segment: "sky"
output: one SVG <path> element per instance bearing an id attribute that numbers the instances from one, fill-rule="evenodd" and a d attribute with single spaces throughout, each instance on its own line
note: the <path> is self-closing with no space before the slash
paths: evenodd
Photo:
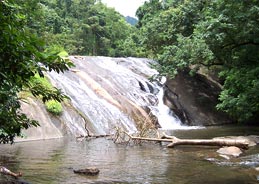
<path id="1" fill-rule="evenodd" d="M 116 8 L 114 9 L 122 14 L 122 15 L 127 16 L 136 17 L 135 14 L 135 13 L 139 6 L 143 5 L 145 1 L 146 0 L 103 0 L 101 1 L 109 7 L 111 7 Z"/>

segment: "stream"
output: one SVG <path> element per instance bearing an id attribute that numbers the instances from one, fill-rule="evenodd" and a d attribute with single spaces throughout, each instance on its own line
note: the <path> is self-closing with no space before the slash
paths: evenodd
<path id="1" fill-rule="evenodd" d="M 222 183 L 229 184 L 258 183 L 259 172 L 253 169 L 259 166 L 259 150 L 258 146 L 248 149 L 241 157 L 228 160 L 218 157 L 216 153 L 217 148 L 211 147 L 185 146 L 180 146 L 173 149 L 166 148 L 166 146 L 153 143 L 149 143 L 140 145 L 122 145 L 114 144 L 112 140 L 105 138 L 86 140 L 78 142 L 71 138 L 56 139 L 41 141 L 22 142 L 11 145 L 0 145 L 0 164 L 8 168 L 13 171 L 22 171 L 23 175 L 22 179 L 30 183 L 45 184 L 56 184 L 65 183 L 69 184 L 94 183 L 140 183 L 183 184 L 188 183 L 196 184 L 204 183 L 209 184 Z M 259 127 L 212 127 L 204 129 L 183 130 L 171 131 L 170 133 L 180 138 L 210 138 L 215 136 L 238 135 L 252 135 L 259 131 Z M 85 167 L 96 167 L 100 169 L 100 174 L 97 176 L 82 176 L 73 173 L 73 169 L 87 168 Z M 11 179 L 7 176 L 0 175 L 0 183 Z"/>
<path id="2" fill-rule="evenodd" d="M 201 146 L 179 146 L 173 149 L 157 143 L 144 143 L 140 145 L 129 145 L 115 144 L 110 138 L 84 139 L 77 141 L 75 137 L 91 135 L 105 135 L 113 134 L 116 127 L 123 127 L 126 132 L 137 132 L 136 122 L 143 121 L 150 122 L 151 120 L 146 111 L 148 109 L 156 116 L 162 130 L 167 131 L 167 135 L 173 135 L 179 138 L 206 139 L 221 136 L 258 135 L 259 127 L 243 127 L 235 126 L 213 127 L 190 127 L 182 125 L 180 121 L 163 102 L 163 92 L 162 83 L 153 83 L 148 79 L 157 74 L 156 70 L 149 67 L 152 61 L 142 58 L 119 58 L 70 56 L 76 67 L 61 75 L 52 72 L 48 74 L 51 83 L 62 90 L 65 94 L 69 96 L 70 100 L 63 104 L 64 111 L 61 116 L 55 117 L 49 114 L 42 103 L 32 98 L 22 104 L 22 108 L 30 117 L 39 121 L 41 126 L 36 128 L 31 128 L 23 132 L 25 138 L 17 139 L 14 145 L 0 145 L 0 166 L 4 166 L 14 172 L 22 171 L 23 175 L 21 179 L 33 184 L 82 184 L 86 183 L 129 184 L 213 184 L 217 183 L 224 184 L 248 184 L 259 183 L 259 172 L 254 168 L 259 167 L 259 150 L 258 146 L 253 147 L 243 153 L 240 157 L 227 160 L 218 156 L 216 152 L 218 148 Z M 96 167 L 101 170 L 98 176 L 85 176 L 74 174 L 73 169 L 81 169 L 89 167 Z M 13 179 L 8 176 L 0 175 L 0 184 L 13 183 Z"/>

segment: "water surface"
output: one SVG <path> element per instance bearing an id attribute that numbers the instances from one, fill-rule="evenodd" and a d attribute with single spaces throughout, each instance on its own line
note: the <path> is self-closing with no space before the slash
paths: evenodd
<path id="1" fill-rule="evenodd" d="M 166 148 L 165 146 L 153 143 L 132 146 L 120 145 L 115 144 L 110 140 L 103 138 L 98 139 L 86 140 L 79 142 L 71 138 L 64 138 L 60 139 L 17 143 L 13 145 L 0 145 L 0 164 L 14 171 L 22 171 L 24 175 L 22 179 L 34 184 L 48 184 L 73 183 L 77 184 L 84 183 L 139 183 L 184 184 L 189 183 L 196 184 L 205 183 L 209 184 L 220 183 L 231 184 L 254 183 L 258 183 L 257 178 L 258 174 L 253 167 L 259 167 L 259 161 L 258 148 L 256 147 L 249 150 L 240 158 L 229 161 L 218 158 L 215 152 L 218 148 L 206 147 L 180 146 L 173 149 Z M 178 131 L 173 133 L 179 137 L 187 137 L 208 138 L 214 135 L 212 133 L 220 135 L 230 135 L 226 129 L 218 128 L 211 128 L 207 129 Z M 96 167 L 100 169 L 100 174 L 97 176 L 82 176 L 73 173 L 73 169 L 87 168 L 85 167 Z M 233 134 L 238 134 L 248 130 L 242 129 L 229 128 Z M 0 181 L 5 181 L 9 179 L 7 176 L 0 176 Z M 258 128 L 248 129 L 254 133 L 258 132 Z M 251 160 L 250 164 L 241 164 Z M 217 161 L 211 162 L 212 158 Z M 249 156 L 248 153 L 254 156 Z"/>

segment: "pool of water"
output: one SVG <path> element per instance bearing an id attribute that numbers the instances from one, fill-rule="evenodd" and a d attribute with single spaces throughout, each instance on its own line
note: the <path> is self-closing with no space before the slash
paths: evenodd
<path id="1" fill-rule="evenodd" d="M 4 166 L 13 171 L 21 171 L 23 175 L 22 179 L 30 183 L 37 184 L 56 184 L 65 183 L 70 184 L 93 183 L 116 183 L 167 184 L 188 184 L 186 183 L 198 184 L 202 183 L 211 184 L 219 183 L 228 184 L 259 183 L 257 179 L 259 174 L 254 168 L 259 166 L 259 151 L 258 147 L 251 148 L 240 157 L 229 161 L 219 158 L 216 153 L 217 148 L 210 147 L 186 146 L 180 146 L 172 149 L 160 144 L 151 143 L 139 145 L 122 145 L 114 144 L 112 140 L 103 138 L 80 141 L 79 142 L 71 138 L 56 139 L 41 141 L 14 143 L 14 145 L 0 145 L 0 165 Z M 256 134 L 259 128 L 231 128 L 211 128 L 195 130 L 175 131 L 170 133 L 182 138 L 210 138 L 214 136 L 220 136 L 233 135 L 239 135 L 250 134 Z M 73 169 L 87 168 L 88 167 L 96 167 L 100 169 L 100 174 L 97 176 L 85 176 L 74 174 Z M 7 176 L 0 175 L 0 183 L 12 180 Z"/>

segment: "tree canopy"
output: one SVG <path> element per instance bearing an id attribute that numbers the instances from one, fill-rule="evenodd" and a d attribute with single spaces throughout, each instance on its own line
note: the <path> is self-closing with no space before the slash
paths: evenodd
<path id="1" fill-rule="evenodd" d="M 26 129 L 31 126 L 37 126 L 38 124 L 36 121 L 28 119 L 20 110 L 20 99 L 18 95 L 19 91 L 28 90 L 35 96 L 41 96 L 42 100 L 46 101 L 50 99 L 54 99 L 60 101 L 65 97 L 59 89 L 49 90 L 44 89 L 42 86 L 36 85 L 32 85 L 30 81 L 31 78 L 38 74 L 42 77 L 44 77 L 43 71 L 49 71 L 53 70 L 57 72 L 62 72 L 68 69 L 73 64 L 55 55 L 51 55 L 43 52 L 44 50 L 44 44 L 36 35 L 31 33 L 29 26 L 30 22 L 26 12 L 31 5 L 26 3 L 21 6 L 14 1 L 10 0 L 8 1 L 0 1 L 0 79 L 1 83 L 0 88 L 0 143 L 5 143 L 12 142 L 15 136 L 21 135 L 21 129 Z"/>
<path id="2" fill-rule="evenodd" d="M 218 109 L 226 112 L 238 121 L 254 121 L 258 118 L 259 110 L 259 41 L 258 37 L 259 33 L 258 25 L 259 17 L 259 2 L 254 0 L 248 1 L 240 1 L 232 0 L 226 1 L 220 0 L 216 1 L 212 0 L 207 1 L 201 0 L 196 1 L 182 0 L 166 0 L 162 1 L 156 0 L 151 0 L 138 9 L 137 14 L 139 21 L 138 27 L 141 33 L 141 39 L 144 47 L 151 57 L 156 58 L 159 62 L 157 68 L 161 74 L 168 75 L 172 77 L 176 75 L 179 70 L 189 70 L 193 75 L 202 68 L 207 68 L 218 73 L 222 87 L 222 91 L 219 97 L 220 102 L 217 106 Z"/>
<path id="3" fill-rule="evenodd" d="M 41 27 L 41 33 L 48 41 L 47 45 L 62 47 L 71 54 L 84 55 L 93 55 L 112 56 L 131 55 L 124 51 L 124 40 L 128 38 L 131 32 L 134 32 L 134 28 L 126 22 L 125 18 L 113 9 L 106 6 L 99 1 L 91 0 L 77 0 L 73 1 L 63 0 L 40 0 L 40 4 L 43 10 L 43 19 Z"/>

